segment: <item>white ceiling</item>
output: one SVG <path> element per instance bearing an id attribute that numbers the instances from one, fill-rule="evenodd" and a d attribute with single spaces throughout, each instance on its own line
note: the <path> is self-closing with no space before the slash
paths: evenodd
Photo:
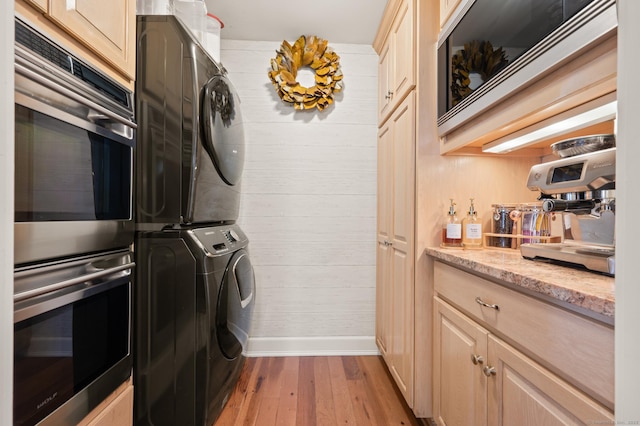
<path id="1" fill-rule="evenodd" d="M 269 41 L 294 41 L 302 35 L 314 35 L 327 40 L 331 43 L 364 44 L 371 45 L 380 22 L 387 0 L 205 0 L 208 12 L 217 16 L 224 24 L 221 34 L 222 39 Z"/>

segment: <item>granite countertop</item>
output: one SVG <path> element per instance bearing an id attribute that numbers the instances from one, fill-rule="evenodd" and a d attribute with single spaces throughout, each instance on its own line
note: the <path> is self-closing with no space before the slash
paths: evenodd
<path id="1" fill-rule="evenodd" d="M 488 248 L 480 250 L 467 250 L 452 248 L 431 247 L 425 250 L 426 254 L 433 257 L 465 270 L 504 282 L 516 288 L 526 289 L 530 293 L 539 294 L 548 299 L 556 300 L 562 304 L 576 307 L 582 311 L 586 310 L 612 323 L 615 315 L 615 279 L 601 274 L 525 259 L 521 255 L 519 250 L 509 250 Z"/>

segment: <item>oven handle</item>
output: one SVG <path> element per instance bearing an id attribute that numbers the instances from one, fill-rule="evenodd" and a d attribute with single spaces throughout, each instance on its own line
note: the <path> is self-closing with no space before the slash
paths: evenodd
<path id="1" fill-rule="evenodd" d="M 131 269 L 136 265 L 132 262 L 87 274 L 77 277 L 39 288 L 18 293 L 14 295 L 14 303 L 37 296 L 55 291 L 91 280 L 107 276 L 124 270 Z"/>
<path id="2" fill-rule="evenodd" d="M 16 62 L 15 65 L 15 69 L 26 77 L 31 79 L 41 84 L 93 109 L 100 113 L 133 129 L 137 129 L 137 124 L 134 122 L 116 114 L 104 107 L 75 93 L 72 91 L 50 80 L 22 65 Z M 91 117 L 86 118 L 91 122 Z"/>

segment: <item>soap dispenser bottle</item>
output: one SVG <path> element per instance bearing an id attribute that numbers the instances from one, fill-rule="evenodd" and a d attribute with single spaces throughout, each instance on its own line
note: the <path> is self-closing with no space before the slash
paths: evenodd
<path id="1" fill-rule="evenodd" d="M 462 243 L 464 248 L 473 249 L 477 249 L 482 248 L 482 223 L 481 218 L 479 218 L 473 203 L 473 198 L 471 198 L 469 210 L 467 215 L 464 219 L 462 225 Z"/>
<path id="2" fill-rule="evenodd" d="M 462 225 L 457 216 L 455 210 L 455 204 L 452 198 L 450 200 L 450 205 L 449 210 L 445 218 L 442 229 L 442 238 L 441 247 L 462 247 Z"/>

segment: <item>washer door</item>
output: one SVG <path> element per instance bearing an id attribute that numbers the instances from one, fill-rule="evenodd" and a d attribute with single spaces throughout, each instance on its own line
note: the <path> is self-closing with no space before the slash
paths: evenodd
<path id="1" fill-rule="evenodd" d="M 226 77 L 219 75 L 208 80 L 204 87 L 202 103 L 202 119 L 204 136 L 203 141 L 204 146 L 211 158 L 221 178 L 229 185 L 237 185 L 240 181 L 244 165 L 245 145 L 243 127 L 240 109 L 240 102 L 230 81 Z"/>
<path id="2" fill-rule="evenodd" d="M 245 250 L 238 250 L 232 257 L 227 266 L 221 286 L 217 303 L 216 326 L 216 332 L 221 351 L 225 357 L 232 360 L 238 357 L 242 352 L 248 340 L 255 295 L 255 275 L 248 254 Z"/>

